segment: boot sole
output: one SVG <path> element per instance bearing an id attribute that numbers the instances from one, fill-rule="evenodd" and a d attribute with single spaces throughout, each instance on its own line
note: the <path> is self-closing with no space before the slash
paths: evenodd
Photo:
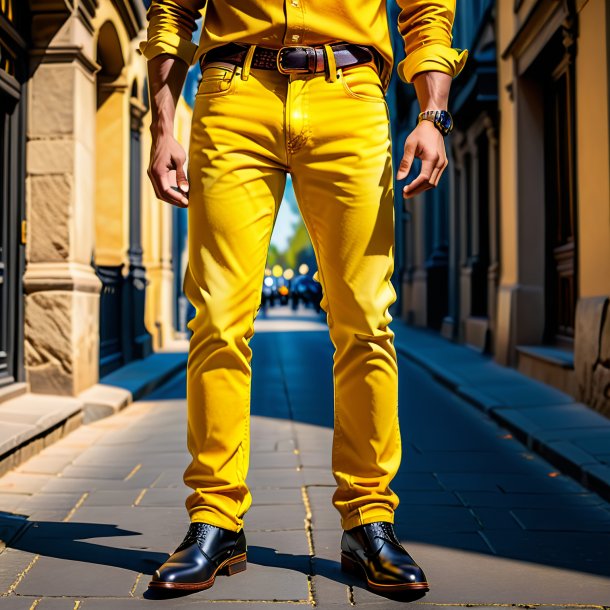
<path id="1" fill-rule="evenodd" d="M 427 582 L 399 583 L 395 584 L 379 583 L 371 580 L 364 566 L 354 559 L 345 553 L 341 551 L 341 567 L 343 571 L 365 579 L 369 588 L 374 591 L 379 592 L 395 592 L 415 590 L 429 590 L 429 585 Z"/>
<path id="2" fill-rule="evenodd" d="M 245 571 L 247 567 L 247 559 L 246 552 L 231 558 L 220 564 L 211 577 L 207 581 L 196 583 L 181 583 L 157 581 L 151 581 L 148 588 L 170 590 L 197 591 L 208 589 L 213 586 L 217 575 L 225 575 L 230 576 Z"/>

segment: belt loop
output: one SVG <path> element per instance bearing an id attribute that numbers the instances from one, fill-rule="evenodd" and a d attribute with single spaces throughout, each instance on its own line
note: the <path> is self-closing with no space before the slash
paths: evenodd
<path id="1" fill-rule="evenodd" d="M 247 52 L 243 63 L 241 77 L 242 80 L 248 80 L 251 65 L 254 53 L 257 45 L 253 43 L 249 48 Z"/>
<path id="2" fill-rule="evenodd" d="M 328 70 L 326 74 L 326 80 L 334 83 L 337 79 L 337 70 L 335 57 L 334 52 L 331 46 L 327 44 L 324 44 L 324 49 L 326 54 Z"/>

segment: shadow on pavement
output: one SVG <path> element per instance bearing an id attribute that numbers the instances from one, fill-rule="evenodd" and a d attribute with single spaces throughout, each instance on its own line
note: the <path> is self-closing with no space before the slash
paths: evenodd
<path id="1" fill-rule="evenodd" d="M 91 542 L 87 539 L 112 538 L 139 535 L 139 532 L 122 529 L 115 525 L 91 523 L 30 521 L 23 520 L 21 528 L 7 544 L 8 547 L 30 553 L 67 560 L 104 565 L 126 569 L 136 573 L 153 574 L 155 569 L 168 558 L 168 554 L 148 551 L 141 549 L 127 549 L 114 545 L 107 546 Z"/>

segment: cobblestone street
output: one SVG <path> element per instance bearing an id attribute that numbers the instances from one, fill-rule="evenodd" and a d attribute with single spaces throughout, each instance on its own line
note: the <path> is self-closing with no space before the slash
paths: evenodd
<path id="1" fill-rule="evenodd" d="M 332 430 L 332 347 L 322 318 L 306 310 L 295 316 L 281 308 L 257 319 L 253 348 L 252 454 L 248 480 L 255 502 L 246 517 L 248 570 L 232 577 L 219 576 L 213 588 L 191 595 L 162 599 L 146 590 L 150 575 L 183 538 L 187 525 L 182 474 L 188 460 L 185 445 L 185 374 L 181 374 L 153 394 L 116 415 L 84 425 L 0 479 L 0 539 L 8 542 L 0 554 L 0 609 L 82 610 L 158 607 L 181 609 L 221 602 L 220 608 L 265 608 L 316 605 L 322 608 L 372 607 L 381 609 L 404 607 L 404 601 L 373 594 L 339 569 L 340 518 L 330 503 L 335 484 L 330 469 Z M 432 590 L 411 603 L 418 606 L 496 606 L 610 607 L 610 507 L 601 497 L 585 489 L 524 446 L 506 430 L 432 378 L 430 374 L 401 356 L 399 361 L 403 463 L 393 486 L 401 498 L 396 520 L 398 535 L 426 573 Z"/>

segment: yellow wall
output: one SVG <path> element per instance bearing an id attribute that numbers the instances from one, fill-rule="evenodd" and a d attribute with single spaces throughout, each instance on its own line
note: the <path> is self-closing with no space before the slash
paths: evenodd
<path id="1" fill-rule="evenodd" d="M 500 285 L 514 284 L 517 280 L 517 194 L 516 136 L 517 132 L 515 106 L 507 89 L 513 81 L 513 61 L 510 57 L 505 60 L 499 59 L 498 76 L 500 123 L 499 144 L 500 169 L 499 176 L 499 196 L 501 204 L 499 208 L 499 225 L 501 229 L 500 252 Z M 515 18 L 513 12 L 513 0 L 498 0 L 497 37 L 498 56 L 506 48 L 514 33 Z"/>
<path id="2" fill-rule="evenodd" d="M 577 165 L 579 273 L 579 298 L 610 294 L 610 174 L 608 108 L 608 73 L 607 56 L 603 42 L 607 40 L 606 24 L 607 20 L 606 11 L 610 10 L 606 0 L 588 0 L 579 12 L 580 32 L 576 62 L 576 109 Z"/>

